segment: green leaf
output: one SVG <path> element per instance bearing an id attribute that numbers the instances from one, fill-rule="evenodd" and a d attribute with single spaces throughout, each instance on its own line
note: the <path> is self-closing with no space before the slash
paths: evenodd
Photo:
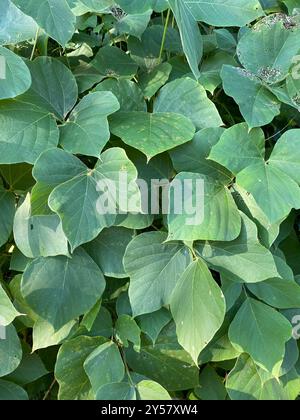
<path id="1" fill-rule="evenodd" d="M 275 279 L 270 279 L 259 284 L 248 285 L 249 290 L 257 297 L 261 300 L 274 307 L 279 309 L 300 308 L 300 287 L 293 279 L 289 279 L 273 278 Z"/>
<path id="2" fill-rule="evenodd" d="M 85 372 L 83 365 L 88 356 L 99 346 L 105 342 L 105 339 L 98 337 L 91 338 L 91 337 L 80 336 L 63 344 L 59 350 L 55 367 L 55 377 L 59 384 L 59 391 L 58 400 L 84 400 L 91 399 L 91 385 L 88 377 Z"/>
<path id="3" fill-rule="evenodd" d="M 172 400 L 172 399 L 166 390 L 159 384 L 153 381 L 148 380 L 144 380 L 144 381 L 139 382 L 137 386 L 137 390 L 139 397 L 140 400 L 144 400 L 148 401 L 150 400 L 154 401 L 163 400 Z"/>
<path id="4" fill-rule="evenodd" d="M 224 128 L 207 128 L 209 129 L 204 129 L 197 132 L 192 141 L 176 148 L 170 151 L 170 155 L 175 169 L 178 173 L 185 171 L 199 173 L 215 179 L 227 185 L 231 183 L 233 176 L 227 169 L 216 163 L 208 159 L 212 149 L 218 142 L 224 131 Z"/>
<path id="5" fill-rule="evenodd" d="M 0 379 L 0 400 L 5 401 L 14 400 L 18 401 L 23 400 L 28 400 L 28 396 L 25 390 L 21 387 L 12 382 Z"/>
<path id="6" fill-rule="evenodd" d="M 106 276 L 117 278 L 126 278 L 127 274 L 124 269 L 123 262 L 123 258 L 127 247 L 133 238 L 134 232 L 131 230 L 121 227 L 111 227 L 103 230 L 95 240 L 85 245 L 85 249 L 101 269 Z"/>
<path id="7" fill-rule="evenodd" d="M 22 349 L 20 341 L 16 331 L 12 324 L 5 327 L 4 334 L 4 339 L 1 330 L 0 345 L 0 357 L 1 361 L 0 370 L 0 378 L 7 375 L 16 370 L 20 363 L 22 358 Z"/>
<path id="8" fill-rule="evenodd" d="M 198 385 L 199 370 L 192 361 L 191 357 L 184 351 L 177 341 L 174 325 L 172 325 L 163 330 L 154 347 L 152 342 L 144 342 L 141 349 L 140 353 L 136 353 L 133 349 L 126 350 L 126 359 L 130 367 L 136 372 L 152 380 L 157 382 L 166 389 L 170 391 L 186 390 Z"/>
<path id="9" fill-rule="evenodd" d="M 14 98 L 19 95 L 25 92 L 29 89 L 32 81 L 30 73 L 28 68 L 22 59 L 18 56 L 8 49 L 0 46 L 1 67 L 0 88 L 0 99 L 5 99 Z M 2 65 L 4 67 L 2 70 Z"/>
<path id="10" fill-rule="evenodd" d="M 13 165 L 0 165 L 0 172 L 8 186 L 11 191 L 25 191 L 29 188 L 34 185 L 35 182 L 32 176 L 32 166 L 28 164 L 24 163 Z"/>
<path id="11" fill-rule="evenodd" d="M 291 337 L 291 324 L 279 313 L 270 307 L 262 303 L 251 298 L 247 298 L 239 310 L 230 327 L 229 332 L 229 337 L 234 346 L 241 352 L 248 353 L 258 366 L 277 376 L 279 373 L 285 352 L 285 344 Z M 276 335 L 273 330 L 276 325 Z"/>
<path id="12" fill-rule="evenodd" d="M 32 84 L 30 88 L 20 99 L 21 101 L 30 103 L 46 110 L 56 115 L 59 119 L 63 120 L 76 103 L 78 95 L 78 88 L 75 78 L 70 70 L 61 62 L 55 58 L 47 57 L 39 57 L 32 61 L 26 62 L 32 77 Z"/>
<path id="13" fill-rule="evenodd" d="M 120 106 L 115 96 L 110 92 L 95 92 L 85 96 L 73 110 L 66 124 L 60 127 L 60 143 L 65 150 L 74 154 L 80 154 L 92 156 L 99 158 L 102 151 L 110 137 L 109 127 L 107 117 L 111 114 L 119 110 Z"/>
<path id="14" fill-rule="evenodd" d="M 183 116 L 175 113 L 153 113 L 155 114 L 140 112 L 121 112 L 112 117 L 110 128 L 112 133 L 121 138 L 127 144 L 139 150 L 145 154 L 149 160 L 155 156 L 163 152 L 171 149 L 192 139 L 196 130 L 190 120 Z"/>
<path id="15" fill-rule="evenodd" d="M 134 387 L 128 383 L 124 382 L 122 383 L 110 383 L 105 385 L 100 388 L 96 394 L 96 400 L 110 401 L 114 401 L 118 400 L 119 401 L 136 400 L 136 392 Z"/>
<path id="16" fill-rule="evenodd" d="M 0 45 L 14 44 L 34 38 L 37 30 L 37 25 L 31 17 L 25 15 L 9 0 L 3 0 L 0 15 Z"/>
<path id="17" fill-rule="evenodd" d="M 0 312 L 1 314 L 0 319 L 0 323 L 1 327 L 6 326 L 7 326 L 13 322 L 15 318 L 21 315 L 15 308 L 7 295 L 1 285 L 0 286 Z"/>
<path id="18" fill-rule="evenodd" d="M 71 321 L 58 330 L 55 330 L 53 326 L 45 320 L 38 318 L 33 327 L 32 338 L 33 342 L 32 347 L 32 352 L 42 349 L 46 349 L 50 347 L 58 345 L 62 343 L 70 336 L 74 333 L 77 325 L 76 321 Z"/>
<path id="19" fill-rule="evenodd" d="M 249 166 L 237 175 L 237 183 L 252 195 L 257 203 L 266 215 L 271 223 L 275 223 L 280 221 L 287 217 L 290 212 L 293 208 L 298 209 L 300 208 L 300 190 L 298 184 L 291 178 L 275 166 L 268 162 L 260 161 L 262 162 Z"/>
<path id="20" fill-rule="evenodd" d="M 178 79 L 165 85 L 161 90 L 156 101 L 155 100 L 154 112 L 174 112 L 182 115 L 190 119 L 196 127 L 196 129 L 215 127 L 220 127 L 223 123 L 217 109 L 211 100 L 207 96 L 205 89 L 196 81 L 187 77 L 186 78 Z"/>
<path id="21" fill-rule="evenodd" d="M 115 3 L 114 2 L 113 0 L 80 0 L 80 4 L 81 2 L 88 10 L 92 12 L 101 13 L 105 11 L 111 6 Z"/>
<path id="22" fill-rule="evenodd" d="M 203 52 L 203 42 L 200 30 L 197 23 L 194 18 L 190 10 L 187 6 L 185 1 L 171 0 L 167 0 L 170 6 L 176 19 L 177 24 L 180 32 L 181 40 L 183 49 L 190 67 L 196 79 L 200 78 L 199 64 L 202 58 Z"/>
<path id="23" fill-rule="evenodd" d="M 168 216 L 169 240 L 182 240 L 186 241 L 203 240 L 230 241 L 236 239 L 240 232 L 241 228 L 241 218 L 230 192 L 227 188 L 219 182 L 204 175 L 182 172 L 174 178 L 174 180 L 171 185 L 170 200 L 170 213 Z M 184 195 L 182 192 L 182 186 L 184 186 Z"/>
<path id="24" fill-rule="evenodd" d="M 84 362 L 84 367 L 85 371 L 89 378 L 95 395 L 101 387 L 107 384 L 117 382 L 121 382 L 125 374 L 125 370 L 122 358 L 119 351 L 117 345 L 112 342 L 108 342 L 101 345 L 92 352 Z"/>
<path id="25" fill-rule="evenodd" d="M 87 254 L 84 250 L 78 249 L 71 258 L 59 256 L 58 257 L 40 258 L 35 260 L 27 266 L 22 279 L 22 293 L 27 302 L 34 311 L 42 318 L 46 320 L 53 325 L 56 331 L 70 321 L 88 311 L 100 299 L 105 287 L 105 281 L 101 271 L 91 258 Z M 80 288 L 80 294 L 77 293 Z"/>
<path id="26" fill-rule="evenodd" d="M 124 264 L 125 270 L 130 277 L 129 295 L 134 317 L 140 315 L 153 312 L 170 303 L 172 293 L 180 276 L 186 268 L 189 263 L 191 258 L 187 249 L 182 245 L 178 243 L 165 243 L 167 235 L 161 232 L 149 232 L 138 236 L 129 244 L 124 257 Z M 148 267 L 146 271 L 144 267 Z"/>
<path id="27" fill-rule="evenodd" d="M 130 346 L 129 345 L 128 341 L 134 344 L 136 350 L 140 350 L 141 341 L 140 337 L 141 331 L 139 327 L 133 318 L 128 315 L 121 315 L 118 319 L 115 326 L 116 334 L 117 339 L 126 347 Z"/>
<path id="28" fill-rule="evenodd" d="M 59 255 L 69 255 L 67 239 L 63 232 L 61 222 L 58 216 L 54 214 L 47 216 L 32 216 L 31 211 L 30 194 L 28 194 L 23 204 L 17 210 L 14 221 L 14 237 L 16 244 L 21 252 L 28 258 L 49 257 Z"/>
<path id="29" fill-rule="evenodd" d="M 112 318 L 110 313 L 105 307 L 101 306 L 99 313 L 97 315 L 92 327 L 89 332 L 89 335 L 94 336 L 100 336 L 108 338 L 111 338 L 113 335 L 113 325 Z"/>
<path id="30" fill-rule="evenodd" d="M 286 400 L 287 396 L 283 388 L 278 379 L 273 378 L 265 382 L 262 378 L 263 374 L 260 368 L 256 366 L 252 359 L 243 353 L 237 361 L 236 365 L 229 375 L 226 382 L 226 388 L 231 400 L 278 400 Z"/>
<path id="31" fill-rule="evenodd" d="M 50 195 L 49 200 L 49 207 L 60 216 L 64 230 L 73 250 L 82 244 L 94 240 L 104 228 L 113 225 L 116 219 L 116 213 L 118 209 L 124 212 L 137 211 L 140 206 L 140 193 L 136 184 L 137 174 L 136 169 L 122 149 L 112 148 L 103 153 L 93 169 L 87 168 L 80 160 L 69 154 L 58 149 L 50 151 L 42 155 L 35 166 L 34 175 L 37 181 L 53 186 L 57 185 Z M 123 196 L 127 184 L 132 186 L 127 196 Z M 110 188 L 107 190 L 108 183 Z M 113 183 L 114 188 L 110 187 Z"/>
<path id="32" fill-rule="evenodd" d="M 260 79 L 255 76 L 251 73 L 243 69 L 234 67 L 228 65 L 224 65 L 221 74 L 224 90 L 227 95 L 233 97 L 239 106 L 242 114 L 250 128 L 263 126 L 269 124 L 280 112 L 280 103 L 277 99 L 265 86 Z"/>
<path id="33" fill-rule="evenodd" d="M 57 146 L 58 142 L 59 132 L 55 121 L 51 114 L 33 105 L 21 102 L 17 100 L 1 101 L 0 106 L 1 131 L 0 136 L 0 163 L 7 164 L 26 162 L 27 163 L 33 164 L 42 152 Z M 18 115 L 18 119 L 15 119 L 15 115 Z M 12 125 L 12 119 L 14 122 Z"/>
<path id="34" fill-rule="evenodd" d="M 259 163 L 264 159 L 265 151 L 265 137 L 262 129 L 257 128 L 250 131 L 246 123 L 242 123 L 233 126 L 223 133 L 219 141 L 212 149 L 208 158 L 220 164 L 229 169 L 232 173 L 237 174 L 244 169 L 253 164 Z"/>
<path id="35" fill-rule="evenodd" d="M 196 20 L 201 21 L 213 26 L 237 26 L 241 27 L 251 22 L 264 15 L 263 10 L 258 0 L 200 0 L 196 1 L 192 0 L 183 0 L 183 1 L 192 13 Z"/>
<path id="36" fill-rule="evenodd" d="M 116 47 L 105 46 L 101 48 L 95 57 L 91 64 L 98 71 L 105 77 L 110 77 L 118 79 L 124 78 L 126 79 L 130 79 L 136 74 L 138 66 L 136 64 L 125 52 L 120 49 Z"/>
<path id="37" fill-rule="evenodd" d="M 290 130 L 283 134 L 277 142 L 273 150 L 269 161 L 271 166 L 276 168 L 288 175 L 296 182 L 300 185 L 300 138 L 299 136 L 300 130 L 294 129 L 295 130 Z"/>
<path id="38" fill-rule="evenodd" d="M 257 283 L 275 277 L 280 277 L 273 256 L 269 250 L 260 244 L 257 235 L 257 229 L 254 223 L 249 220 L 246 216 L 242 214 L 242 229 L 240 235 L 236 240 L 227 242 L 198 242 L 195 248 L 204 260 L 206 260 L 215 270 L 220 271 L 225 274 L 231 279 L 234 274 L 234 279 L 241 282 L 252 283 Z"/>
<path id="39" fill-rule="evenodd" d="M 25 14 L 31 16 L 46 33 L 64 47 L 71 38 L 75 30 L 75 17 L 71 11 L 66 0 L 13 0 L 16 6 Z"/>
<path id="40" fill-rule="evenodd" d="M 106 79 L 95 87 L 93 91 L 98 92 L 111 91 L 115 95 L 118 100 L 120 104 L 120 110 L 124 112 L 131 111 L 146 111 L 146 105 L 143 94 L 141 90 L 138 85 L 131 81 L 126 79 Z"/>
<path id="41" fill-rule="evenodd" d="M 139 75 L 139 84 L 144 94 L 145 98 L 149 99 L 156 94 L 159 89 L 168 81 L 172 68 L 172 66 L 168 63 L 162 63 L 150 72 L 144 72 Z"/>
<path id="42" fill-rule="evenodd" d="M 242 36 L 238 44 L 237 51 L 239 60 L 246 69 L 262 79 L 264 82 L 272 84 L 277 83 L 285 79 L 289 72 L 292 62 L 293 57 L 297 55 L 300 49 L 300 42 L 299 38 L 300 30 L 300 26 L 296 22 L 292 24 L 293 17 L 289 26 L 285 21 L 285 16 L 276 18 L 270 16 L 261 21 L 249 32 Z"/>
<path id="43" fill-rule="evenodd" d="M 181 276 L 174 290 L 171 301 L 171 311 L 176 324 L 176 330 L 179 342 L 182 346 L 192 357 L 196 365 L 200 353 L 208 344 L 222 325 L 224 320 L 226 309 L 224 296 L 221 290 L 216 283 L 203 260 L 199 259 L 191 264 Z"/>
<path id="44" fill-rule="evenodd" d="M 10 192 L 3 189 L 0 185 L 0 246 L 4 245 L 7 241 L 12 233 L 13 223 L 15 212 L 15 196 Z"/>
<path id="45" fill-rule="evenodd" d="M 152 341 L 154 345 L 160 333 L 165 326 L 170 322 L 172 318 L 170 313 L 166 308 L 161 308 L 160 310 L 147 314 L 142 315 L 136 318 L 138 324 L 141 329 Z"/>
<path id="46" fill-rule="evenodd" d="M 121 35 L 125 33 L 136 37 L 140 39 L 142 35 L 146 29 L 149 23 L 152 14 L 152 10 L 148 10 L 143 13 L 134 14 L 130 14 L 126 15 L 118 20 L 115 26 L 117 30 Z"/>
<path id="47" fill-rule="evenodd" d="M 227 392 L 221 377 L 216 373 L 215 369 L 214 369 L 208 365 L 204 369 L 200 374 L 199 383 L 199 387 L 195 388 L 195 392 L 198 397 L 202 400 L 221 400 L 219 401 L 226 400 Z"/>

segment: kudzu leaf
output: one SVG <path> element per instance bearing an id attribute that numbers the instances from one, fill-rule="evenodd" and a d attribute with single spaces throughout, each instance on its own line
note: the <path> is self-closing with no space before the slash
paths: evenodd
<path id="1" fill-rule="evenodd" d="M 213 26 L 238 26 L 242 27 L 251 22 L 264 15 L 260 2 L 256 0 L 200 0 L 196 1 L 192 0 L 183 0 L 183 1 L 189 9 L 196 20 L 201 21 Z"/>
<path id="2" fill-rule="evenodd" d="M 81 3 L 91 12 L 101 13 L 105 11 L 111 6 L 113 6 L 114 2 L 113 0 L 83 0 L 79 2 Z"/>
<path id="3" fill-rule="evenodd" d="M 124 269 L 123 262 L 123 258 L 128 245 L 134 237 L 134 231 L 121 227 L 111 227 L 103 230 L 95 240 L 85 245 L 85 249 L 101 269 L 106 276 L 117 278 L 126 278 L 127 274 Z"/>
<path id="4" fill-rule="evenodd" d="M 276 97 L 265 86 L 260 79 L 255 76 L 251 73 L 241 68 L 233 67 L 228 65 L 224 65 L 221 72 L 221 76 L 225 93 L 229 96 L 233 97 L 239 106 L 242 114 L 250 128 L 263 126 L 269 124 L 280 112 L 280 103 Z"/>
<path id="5" fill-rule="evenodd" d="M 228 188 L 219 182 L 204 175 L 184 172 L 181 172 L 174 180 L 171 185 L 170 194 L 170 211 L 168 216 L 169 240 L 182 240 L 186 241 L 201 240 L 230 241 L 237 238 L 241 229 L 241 218 L 230 192 Z M 185 189 L 185 193 L 182 195 L 182 185 Z"/>
<path id="6" fill-rule="evenodd" d="M 34 61 L 26 62 L 32 77 L 32 83 L 30 89 L 23 95 L 19 98 L 21 101 L 30 103 L 46 110 L 56 115 L 59 119 L 63 120 L 76 103 L 78 95 L 78 89 L 76 80 L 71 71 L 61 62 L 55 58 L 47 57 L 37 57 Z"/>
<path id="7" fill-rule="evenodd" d="M 226 389 L 221 377 L 216 373 L 215 369 L 214 369 L 208 365 L 203 370 L 200 375 L 199 382 L 199 386 L 195 388 L 195 392 L 197 396 L 203 400 L 219 400 L 221 401 L 226 399 L 227 393 Z"/>
<path id="8" fill-rule="evenodd" d="M 156 101 L 155 100 L 154 112 L 174 112 L 183 115 L 191 120 L 198 130 L 203 128 L 220 127 L 223 123 L 217 109 L 212 101 L 207 96 L 205 89 L 196 81 L 187 77 L 186 78 L 178 79 L 165 85 L 161 90 Z"/>
<path id="9" fill-rule="evenodd" d="M 134 387 L 130 384 L 125 382 L 120 383 L 109 383 L 103 386 L 97 391 L 95 399 L 97 400 L 110 401 L 125 401 L 130 400 L 128 401 L 136 400 L 136 392 Z"/>
<path id="10" fill-rule="evenodd" d="M 91 65 L 105 77 L 112 77 L 117 79 L 126 78 L 130 79 L 136 74 L 138 66 L 136 64 L 126 53 L 117 47 L 106 46 L 101 48 L 91 63 Z"/>
<path id="11" fill-rule="evenodd" d="M 105 281 L 102 272 L 94 262 L 82 248 L 75 252 L 71 258 L 61 256 L 45 258 L 38 258 L 28 265 L 24 273 L 22 280 L 22 293 L 27 302 L 34 311 L 42 318 L 52 324 L 56 331 L 70 321 L 90 310 L 93 306 L 100 298 L 105 288 Z M 80 288 L 80 294 L 77 293 Z"/>
<path id="12" fill-rule="evenodd" d="M 117 382 L 121 382 L 125 374 L 125 370 L 122 358 L 119 350 L 116 344 L 112 342 L 108 342 L 101 345 L 92 352 L 84 362 L 84 369 L 90 380 L 94 393 L 97 394 L 98 390 L 103 386 L 107 384 Z"/>
<path id="13" fill-rule="evenodd" d="M 64 343 L 59 350 L 55 367 L 55 377 L 59 384 L 59 389 L 58 400 L 85 400 L 92 399 L 91 385 L 88 377 L 85 372 L 83 365 L 88 356 L 97 348 L 106 341 L 106 340 L 101 337 L 90 337 L 80 336 Z"/>
<path id="14" fill-rule="evenodd" d="M 21 94 L 25 92 L 30 88 L 32 81 L 29 69 L 21 58 L 8 49 L 1 46 L 0 47 L 1 66 L 0 89 L 0 100 L 5 99 L 14 98 Z"/>
<path id="15" fill-rule="evenodd" d="M 109 127 L 107 117 L 111 114 L 119 110 L 120 106 L 115 96 L 110 92 L 95 92 L 85 96 L 73 110 L 65 125 L 60 127 L 60 143 L 65 150 L 74 154 L 81 154 L 100 158 L 100 154 L 108 141 L 110 137 Z"/>
<path id="16" fill-rule="evenodd" d="M 234 241 L 222 242 L 197 242 L 195 247 L 203 259 L 209 263 L 215 270 L 219 270 L 230 278 L 233 275 L 242 282 L 251 283 L 257 283 L 275 277 L 280 277 L 273 256 L 269 250 L 260 244 L 257 235 L 257 229 L 254 223 L 247 218 L 244 214 L 241 214 L 242 218 L 242 229 L 238 238 Z"/>
<path id="17" fill-rule="evenodd" d="M 159 89 L 168 81 L 172 68 L 172 66 L 168 63 L 162 63 L 150 72 L 144 72 L 139 75 L 139 84 L 144 94 L 145 98 L 149 99 L 156 94 Z"/>
<path id="18" fill-rule="evenodd" d="M 140 38 L 146 29 L 149 23 L 152 14 L 152 10 L 148 10 L 142 13 L 129 14 L 125 15 L 118 20 L 115 25 L 117 31 L 121 34 L 128 34 Z"/>
<path id="19" fill-rule="evenodd" d="M 173 113 L 153 113 L 155 114 L 140 112 L 120 112 L 111 118 L 110 128 L 112 133 L 120 138 L 127 144 L 139 150 L 145 154 L 149 160 L 155 156 L 163 152 L 171 149 L 179 145 L 187 142 L 193 138 L 195 131 L 194 125 L 189 119 L 179 114 Z"/>
<path id="20" fill-rule="evenodd" d="M 32 176 L 32 172 L 33 168 L 31 165 L 24 163 L 13 165 L 0 165 L 0 172 L 8 186 L 11 191 L 19 190 L 20 191 L 25 191 L 29 188 L 34 185 L 34 180 Z"/>
<path id="21" fill-rule="evenodd" d="M 130 278 L 129 296 L 134 316 L 150 313 L 160 309 L 163 306 L 170 303 L 171 296 L 181 273 L 183 272 L 189 263 L 191 258 L 187 249 L 179 243 L 165 243 L 167 236 L 164 232 L 150 232 L 139 235 L 131 241 L 127 248 L 124 258 L 124 264 L 125 270 Z M 144 267 L 148 267 L 146 271 Z"/>
<path id="22" fill-rule="evenodd" d="M 293 208 L 298 209 L 300 208 L 300 190 L 298 184 L 291 178 L 275 166 L 267 162 L 261 161 L 261 162 L 247 167 L 237 175 L 237 184 L 244 188 L 247 192 L 251 193 L 257 203 L 266 215 L 271 223 L 275 223 L 287 217 L 290 212 Z"/>
<path id="23" fill-rule="evenodd" d="M 224 295 L 216 283 L 204 261 L 200 259 L 192 263 L 181 276 L 172 295 L 171 302 L 171 311 L 176 324 L 176 330 L 179 342 L 182 346 L 192 357 L 196 365 L 200 353 L 210 342 L 223 323 L 226 311 Z"/>
<path id="24" fill-rule="evenodd" d="M 273 150 L 269 161 L 270 165 L 280 170 L 291 177 L 294 181 L 300 184 L 300 147 L 300 130 L 296 129 L 292 130 L 289 130 L 280 137 Z"/>
<path id="25" fill-rule="evenodd" d="M 233 126 L 223 133 L 218 143 L 213 147 L 209 156 L 209 159 L 217 162 L 228 169 L 233 173 L 236 174 L 252 164 L 260 163 L 264 159 L 265 151 L 265 137 L 262 129 L 257 128 L 250 131 L 246 123 L 242 123 Z"/>
<path id="26" fill-rule="evenodd" d="M 0 185 L 0 246 L 4 245 L 7 241 L 12 233 L 13 223 L 15 212 L 15 196 L 10 191 L 3 189 Z"/>
<path id="27" fill-rule="evenodd" d="M 32 216 L 31 211 L 30 194 L 28 194 L 23 204 L 17 210 L 14 221 L 14 236 L 16 244 L 21 252 L 27 257 L 30 258 L 47 257 L 59 255 L 69 255 L 67 239 L 62 229 L 62 225 L 60 219 L 56 214 L 36 216 Z"/>
<path id="28" fill-rule="evenodd" d="M 31 16 L 46 33 L 64 47 L 71 38 L 75 30 L 75 18 L 66 0 L 13 0 L 13 3 L 27 15 Z"/>
<path id="29" fill-rule="evenodd" d="M 77 158 L 67 153 L 57 149 L 41 156 L 35 168 L 34 175 L 37 180 L 53 186 L 57 185 L 50 195 L 49 200 L 49 207 L 59 215 L 62 221 L 63 229 L 70 243 L 73 250 L 80 245 L 95 239 L 104 228 L 113 225 L 116 219 L 116 214 L 119 209 L 124 212 L 137 211 L 140 206 L 140 193 L 136 184 L 137 174 L 136 169 L 122 149 L 112 148 L 103 153 L 93 169 L 89 169 Z M 122 195 L 127 189 L 132 184 L 127 196 Z M 104 208 L 108 199 L 109 208 Z M 42 164 L 47 161 L 46 167 Z M 113 182 L 114 187 L 110 187 Z M 88 229 L 86 223 L 88 219 Z"/>
<path id="30" fill-rule="evenodd" d="M 138 383 L 137 388 L 138 395 L 140 400 L 147 400 L 147 401 L 151 400 L 155 401 L 162 400 L 172 400 L 172 399 L 168 393 L 159 383 L 153 381 L 147 380 L 145 380 Z"/>
<path id="31" fill-rule="evenodd" d="M 174 326 L 172 324 L 164 329 L 157 341 L 155 347 L 151 342 L 145 341 L 142 346 L 140 353 L 136 353 L 133 349 L 126 350 L 126 359 L 130 367 L 136 372 L 152 380 L 157 382 L 162 386 L 169 391 L 186 390 L 198 385 L 199 370 L 192 361 L 191 357 L 186 353 L 178 343 Z"/>
<path id="32" fill-rule="evenodd" d="M 208 158 L 212 149 L 218 142 L 221 136 L 224 132 L 224 128 L 206 128 L 208 129 L 203 129 L 196 133 L 192 141 L 176 148 L 170 151 L 170 155 L 174 166 L 177 172 L 188 171 L 202 174 L 215 179 L 227 185 L 230 185 L 233 175 L 228 170 L 217 163 L 210 160 Z"/>
<path id="33" fill-rule="evenodd" d="M 27 162 L 33 164 L 42 152 L 57 146 L 58 143 L 59 133 L 55 120 L 51 114 L 43 109 L 33 105 L 21 102 L 18 100 L 0 101 L 0 119 L 1 123 L 0 144 L 0 163 L 7 164 Z M 14 119 L 17 114 L 19 119 Z"/>
<path id="34" fill-rule="evenodd" d="M 168 2 L 176 19 L 180 34 L 181 38 L 182 46 L 188 62 L 196 80 L 200 78 L 199 64 L 202 58 L 203 52 L 203 41 L 200 30 L 197 23 L 194 18 L 191 12 L 187 6 L 185 1 L 172 0 L 168 0 Z"/>
<path id="35" fill-rule="evenodd" d="M 24 400 L 29 400 L 28 395 L 24 389 L 18 385 L 12 382 L 5 380 L 0 379 L 0 400 L 5 401 L 13 400 L 17 401 Z"/>
<path id="36" fill-rule="evenodd" d="M 41 349 L 46 349 L 50 347 L 58 345 L 65 341 L 66 339 L 74 333 L 77 325 L 76 321 L 71 321 L 57 330 L 48 322 L 41 318 L 37 318 L 39 319 L 33 324 L 32 338 L 33 342 L 32 347 L 32 351 L 34 352 Z"/>
<path id="37" fill-rule="evenodd" d="M 15 318 L 21 315 L 14 307 L 9 298 L 4 290 L 0 284 L 0 315 L 1 313 L 0 322 L 1 327 L 3 327 L 7 326 L 13 322 Z"/>
<path id="38" fill-rule="evenodd" d="M 15 44 L 34 38 L 37 30 L 37 25 L 35 21 L 30 17 L 25 15 L 9 0 L 3 0 L 1 5 L 0 20 L 0 45 Z"/>
<path id="39" fill-rule="evenodd" d="M 5 376 L 16 370 L 21 362 L 22 356 L 22 349 L 21 344 L 15 328 L 12 324 L 5 327 L 4 332 L 4 339 L 2 336 L 2 332 L 1 330 L 0 348 L 0 357 L 1 361 L 0 370 L 0 378 Z"/>
<path id="40" fill-rule="evenodd" d="M 248 353 L 258 366 L 276 376 L 279 374 L 280 369 L 285 353 L 285 344 L 291 337 L 291 325 L 286 318 L 270 307 L 252 298 L 247 298 L 235 317 L 229 329 L 229 337 L 234 346 L 241 352 Z M 273 328 L 276 328 L 276 334 L 274 334 Z"/>
<path id="41" fill-rule="evenodd" d="M 275 279 L 270 279 L 258 284 L 249 285 L 247 286 L 252 293 L 261 300 L 272 306 L 276 308 L 283 309 L 300 308 L 300 287 L 293 279 L 289 279 L 273 278 Z"/>
<path id="42" fill-rule="evenodd" d="M 110 91 L 115 95 L 118 100 L 120 104 L 120 111 L 126 112 L 129 111 L 146 111 L 146 105 L 144 97 L 142 92 L 138 85 L 131 81 L 126 79 L 106 79 L 95 87 L 93 91 L 97 92 Z"/>
<path id="43" fill-rule="evenodd" d="M 249 356 L 243 354 L 237 361 L 236 365 L 229 375 L 226 382 L 226 388 L 231 400 L 278 400 L 287 400 L 287 395 L 284 391 L 282 384 L 281 384 L 276 377 L 265 382 L 262 379 L 261 369 L 257 366 Z"/>
<path id="44" fill-rule="evenodd" d="M 293 57 L 298 54 L 300 47 L 300 42 L 299 38 L 300 30 L 300 25 L 294 21 L 293 23 L 293 18 L 288 19 L 285 15 L 281 16 L 269 16 L 262 20 L 254 26 L 252 30 L 242 36 L 238 44 L 237 53 L 239 60 L 246 69 L 262 79 L 264 82 L 272 84 L 277 83 L 285 79 L 291 66 Z"/>
<path id="45" fill-rule="evenodd" d="M 152 340 L 154 345 L 160 333 L 165 326 L 171 321 L 172 317 L 169 311 L 165 308 L 161 308 L 160 310 L 147 314 L 142 315 L 136 318 L 138 324 L 143 332 Z"/>
<path id="46" fill-rule="evenodd" d="M 140 334 L 141 336 L 141 331 L 139 327 L 134 319 L 128 315 L 123 314 L 119 317 L 117 321 L 115 326 L 116 334 L 117 339 L 126 347 L 130 346 L 129 345 L 129 341 L 134 344 L 135 349 L 138 350 L 140 349 L 141 341 Z"/>

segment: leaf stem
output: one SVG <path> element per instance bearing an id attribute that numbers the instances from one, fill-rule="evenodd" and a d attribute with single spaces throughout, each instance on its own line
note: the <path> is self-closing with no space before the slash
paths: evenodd
<path id="1" fill-rule="evenodd" d="M 40 29 L 38 26 L 36 33 L 33 47 L 30 58 L 30 61 L 32 61 L 34 57 L 35 50 L 37 45 L 39 35 L 39 31 Z"/>
<path id="2" fill-rule="evenodd" d="M 159 61 L 161 61 L 163 52 L 164 50 L 166 37 L 169 21 L 170 17 L 171 9 L 168 9 L 168 11 L 165 23 L 163 35 L 161 45 L 159 57 Z"/>

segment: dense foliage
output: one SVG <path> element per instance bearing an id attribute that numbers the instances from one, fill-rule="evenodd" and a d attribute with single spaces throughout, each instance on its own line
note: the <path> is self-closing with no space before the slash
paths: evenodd
<path id="1" fill-rule="evenodd" d="M 300 395 L 300 262 L 299 223 L 300 191 L 300 0 L 119 0 L 55 0 L 0 0 L 0 395 L 0 399 L 109 399 L 294 400 Z M 180 213 L 170 195 L 168 213 L 142 210 L 138 179 L 147 181 L 165 179 L 171 182 L 202 181 L 204 186 L 203 223 L 192 223 L 185 205 Z M 126 203 L 119 194 L 117 213 L 99 213 L 99 195 L 113 194 L 100 183 L 107 179 L 118 181 L 121 172 L 127 180 L 118 184 L 118 193 L 130 185 Z M 195 202 L 200 194 L 194 186 L 190 192 Z"/>

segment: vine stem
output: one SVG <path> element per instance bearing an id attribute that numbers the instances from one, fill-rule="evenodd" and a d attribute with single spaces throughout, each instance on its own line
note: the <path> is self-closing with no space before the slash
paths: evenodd
<path id="1" fill-rule="evenodd" d="M 165 43 L 167 31 L 170 17 L 171 11 L 171 9 L 168 9 L 168 11 L 165 23 L 163 35 L 160 51 L 159 57 L 159 61 L 161 61 L 163 52 L 164 50 Z"/>
<path id="2" fill-rule="evenodd" d="M 36 33 L 33 47 L 30 58 L 30 62 L 31 61 L 33 60 L 35 51 L 37 44 L 39 33 L 39 28 L 38 26 Z"/>
<path id="3" fill-rule="evenodd" d="M 56 382 L 56 379 L 54 379 L 49 388 L 45 394 L 44 398 L 43 396 L 43 401 L 46 401 L 50 394 Z"/>

